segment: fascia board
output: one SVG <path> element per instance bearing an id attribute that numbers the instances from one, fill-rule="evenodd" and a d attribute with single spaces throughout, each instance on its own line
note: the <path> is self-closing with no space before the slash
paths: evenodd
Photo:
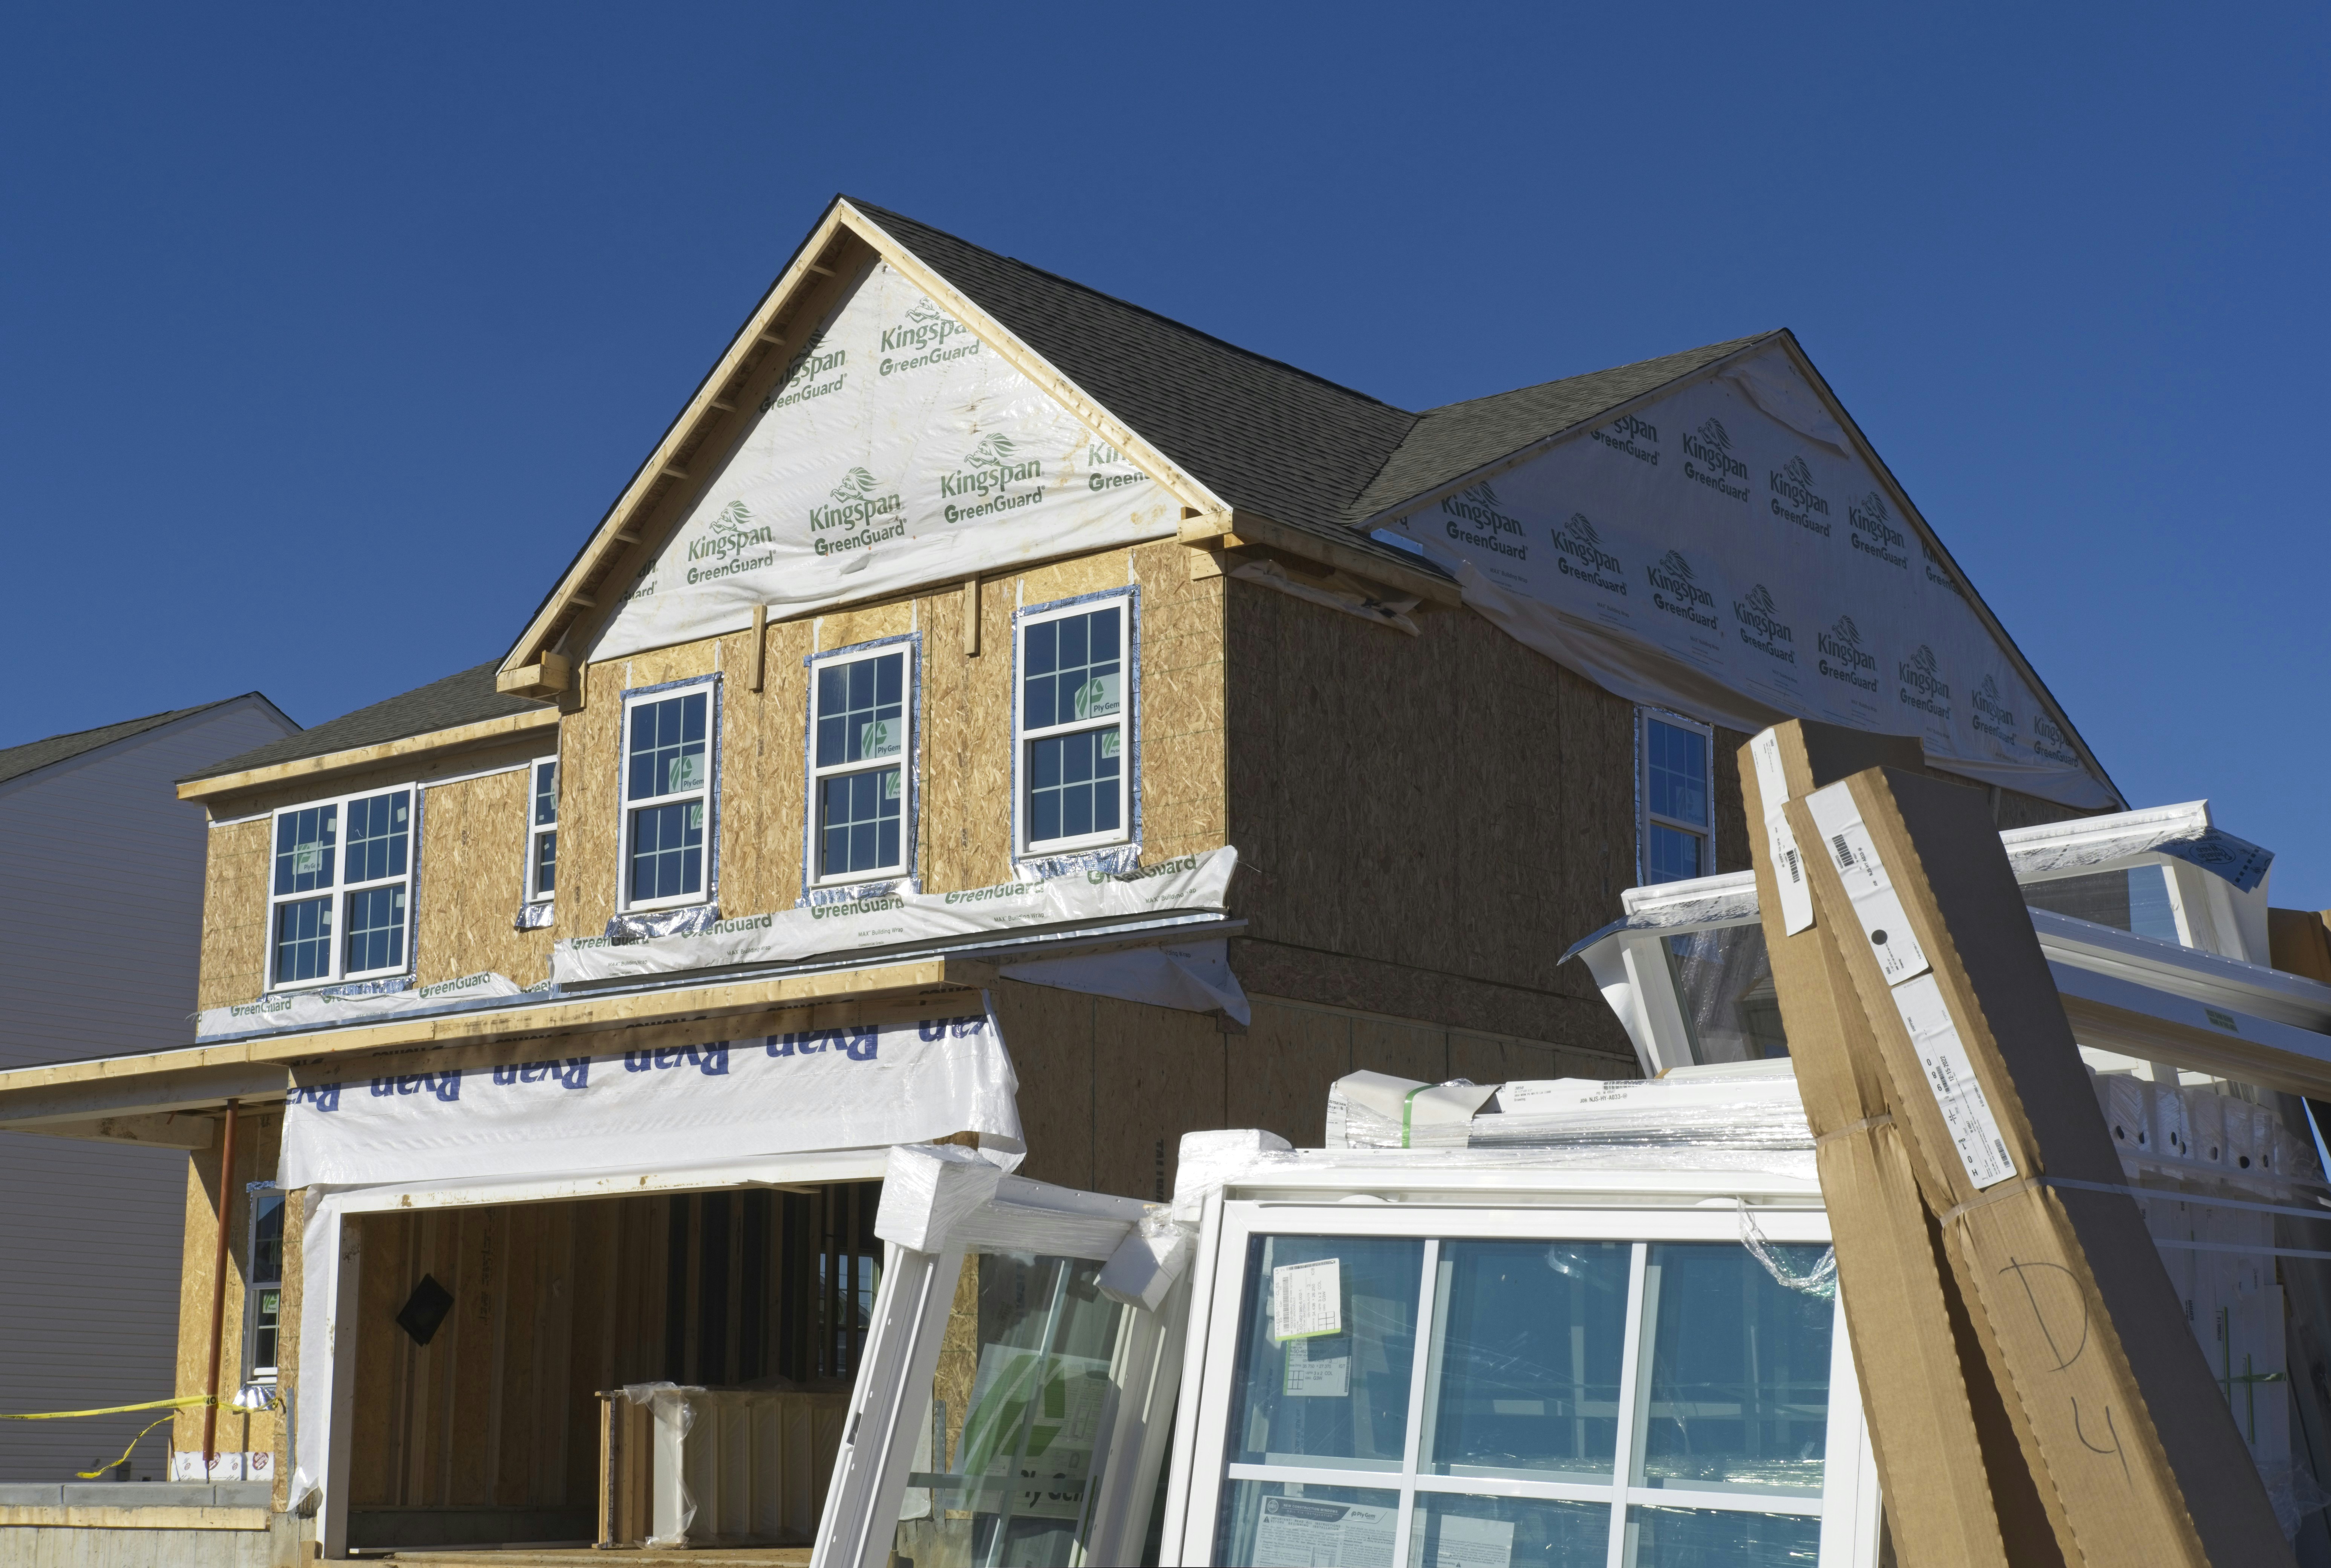
<path id="1" fill-rule="evenodd" d="M 455 727 L 229 774 L 184 782 L 176 786 L 179 800 L 198 801 L 232 793 L 309 778 L 321 778 L 365 768 L 523 736 L 537 729 L 556 727 L 563 715 L 555 708 L 517 714 Z"/>
<path id="2" fill-rule="evenodd" d="M 1855 454 L 1865 462 L 1919 534 L 1923 544 L 1933 551 L 1953 575 L 1971 606 L 2007 654 L 2015 669 L 2073 742 L 2088 768 L 2111 793 L 2120 810 L 2128 810 L 2128 803 L 2060 703 L 1942 542 L 1790 331 L 1784 328 L 1777 334 L 1785 353 L 1853 443 Z"/>
<path id="3" fill-rule="evenodd" d="M 1354 527 L 1363 534 L 1425 508 L 1479 482 L 1503 474 L 1620 417 L 1717 375 L 1730 366 L 1764 351 L 1777 337 L 1787 337 L 1785 329 L 1757 336 L 1737 350 L 1537 439 L 1518 449 L 1369 515 Z"/>

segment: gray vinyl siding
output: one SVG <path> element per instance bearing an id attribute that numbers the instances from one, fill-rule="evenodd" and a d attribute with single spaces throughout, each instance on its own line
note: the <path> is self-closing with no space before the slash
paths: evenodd
<path id="1" fill-rule="evenodd" d="M 240 700 L 0 784 L 0 1068 L 149 1050 L 192 1042 L 207 826 L 201 807 L 176 799 L 174 779 L 284 735 L 284 723 L 261 703 Z M 183 1153 L 23 1134 L 0 1134 L 0 1412 L 89 1408 L 168 1397 L 173 1391 L 186 1167 Z M 0 1421 L 0 1482 L 64 1480 L 112 1458 L 155 1413 L 36 1422 Z M 165 1428 L 138 1444 L 132 1477 L 166 1478 Z"/>

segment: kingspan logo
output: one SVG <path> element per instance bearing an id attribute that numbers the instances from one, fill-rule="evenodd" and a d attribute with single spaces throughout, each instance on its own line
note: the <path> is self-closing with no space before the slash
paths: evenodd
<path id="1" fill-rule="evenodd" d="M 751 510 L 741 499 L 733 500 L 721 509 L 699 537 L 688 544 L 687 557 L 691 564 L 685 580 L 691 584 L 752 571 L 775 561 L 774 535 L 771 527 L 756 523 Z"/>
<path id="2" fill-rule="evenodd" d="M 1777 608 L 1769 588 L 1758 583 L 1744 598 L 1733 601 L 1733 609 L 1742 642 L 1774 659 L 1795 663 L 1793 627 L 1778 619 Z"/>
<path id="3" fill-rule="evenodd" d="M 909 372 L 977 354 L 980 345 L 963 325 L 927 300 L 913 307 L 899 325 L 883 329 L 878 347 L 884 356 L 878 371 L 882 375 Z"/>
<path id="4" fill-rule="evenodd" d="M 763 413 L 837 392 L 846 380 L 846 375 L 836 375 L 846 368 L 847 350 L 838 347 L 829 350 L 823 347 L 824 334 L 813 331 L 786 366 L 785 373 L 759 404 Z M 820 378 L 833 375 L 834 379 L 822 382 Z"/>
<path id="5" fill-rule="evenodd" d="M 1590 438 L 1611 449 L 1656 467 L 1660 461 L 1659 433 L 1655 426 L 1632 415 L 1623 415 L 1607 425 L 1590 432 Z"/>
<path id="6" fill-rule="evenodd" d="M 1768 484 L 1773 495 L 1769 504 L 1773 514 L 1827 537 L 1832 530 L 1829 502 L 1812 490 L 1813 476 L 1803 457 L 1794 455 L 1780 471 L 1768 471 Z"/>
<path id="7" fill-rule="evenodd" d="M 2034 714 L 2032 749 L 2036 755 L 2068 766 L 2080 765 L 2064 730 L 2050 717 L 2044 714 Z"/>
<path id="8" fill-rule="evenodd" d="M 1123 452 L 1113 445 L 1104 442 L 1089 442 L 1086 451 L 1086 462 L 1089 471 L 1088 486 L 1091 491 L 1101 492 L 1154 482 L 1148 474 L 1132 467 Z"/>
<path id="9" fill-rule="evenodd" d="M 1441 504 L 1447 536 L 1453 541 L 1491 550 L 1519 559 L 1527 559 L 1527 546 L 1522 542 L 1523 524 L 1502 510 L 1502 503 L 1489 482 L 1484 480 L 1460 493 L 1444 499 Z"/>
<path id="10" fill-rule="evenodd" d="M 1017 443 L 998 432 L 983 438 L 965 458 L 957 470 L 939 477 L 938 493 L 942 499 L 976 497 L 978 501 L 958 507 L 951 501 L 945 508 L 946 521 L 954 524 L 1041 502 L 1044 495 L 1042 461 L 1019 458 Z M 1009 494 L 1011 484 L 1033 481 L 1037 488 Z"/>
<path id="11" fill-rule="evenodd" d="M 1951 687 L 1940 678 L 1938 659 L 1929 645 L 1922 644 L 1906 660 L 1898 661 L 1898 698 L 1905 705 L 1946 720 L 1951 717 Z"/>
<path id="12" fill-rule="evenodd" d="M 1733 441 L 1720 421 L 1710 416 L 1693 432 L 1687 432 L 1681 439 L 1686 456 L 1683 470 L 1686 477 L 1742 502 L 1749 500 L 1748 474 L 1745 462 L 1729 455 Z"/>
<path id="13" fill-rule="evenodd" d="M 1853 547 L 1898 567 L 1908 567 L 1906 536 L 1890 523 L 1889 509 L 1882 496 L 1874 489 L 1849 506 L 1850 541 Z"/>
<path id="14" fill-rule="evenodd" d="M 829 494 L 829 504 L 811 508 L 807 518 L 813 534 L 843 529 L 845 537 L 837 538 L 813 537 L 813 548 L 820 556 L 864 547 L 904 534 L 903 500 L 896 490 L 883 492 L 881 482 L 863 467 L 852 467 Z"/>
<path id="15" fill-rule="evenodd" d="M 1712 594 L 1696 582 L 1693 569 L 1680 552 L 1671 549 L 1647 569 L 1647 578 L 1654 591 L 1651 598 L 1654 606 L 1713 632 L 1718 629 Z"/>
<path id="16" fill-rule="evenodd" d="M 1861 646 L 1861 633 L 1850 615 L 1841 615 L 1832 628 L 1816 634 L 1816 646 L 1819 656 L 1816 667 L 1821 675 L 1844 682 L 1873 695 L 1879 689 L 1879 659 Z"/>
<path id="17" fill-rule="evenodd" d="M 1583 512 L 1574 512 L 1563 528 L 1551 533 L 1552 542 L 1557 552 L 1556 567 L 1564 575 L 1622 597 L 1629 593 L 1622 565 L 1618 557 L 1603 548 L 1597 530 Z"/>
<path id="18" fill-rule="evenodd" d="M 2013 742 L 2017 716 L 2004 704 L 1993 676 L 1986 673 L 1971 694 L 1972 713 L 1971 721 L 1977 731 L 2004 741 Z"/>
<path id="19" fill-rule="evenodd" d="M 1922 538 L 1921 546 L 1925 574 L 1928 582 L 1964 598 L 1965 591 L 1955 575 L 1928 545 Z"/>

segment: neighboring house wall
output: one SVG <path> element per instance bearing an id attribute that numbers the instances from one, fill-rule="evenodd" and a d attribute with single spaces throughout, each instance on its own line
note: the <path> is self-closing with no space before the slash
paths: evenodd
<path id="1" fill-rule="evenodd" d="M 288 733 L 283 719 L 262 701 L 242 699 L 0 784 L 0 1067 L 151 1050 L 192 1041 L 205 848 L 204 813 L 175 797 L 175 777 Z M 19 1134 L 0 1134 L 0 1189 L 13 1195 L 0 1221 L 0 1320 L 8 1326 L 0 1357 L 0 1411 L 14 1412 L 100 1407 L 165 1397 L 172 1391 L 186 1155 L 176 1152 Z M 0 1422 L 0 1481 L 57 1481 L 114 1459 L 153 1413 L 45 1422 Z M 133 1476 L 165 1478 L 159 1433 L 138 1447 Z"/>

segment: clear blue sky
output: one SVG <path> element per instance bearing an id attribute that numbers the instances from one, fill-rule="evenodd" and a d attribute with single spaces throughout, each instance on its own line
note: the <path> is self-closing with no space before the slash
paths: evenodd
<path id="1" fill-rule="evenodd" d="M 309 724 L 499 654 L 833 192 L 856 194 L 1392 401 L 1421 408 L 1783 325 L 1792 327 L 2135 803 L 2211 797 L 2224 826 L 2278 850 L 2277 903 L 2331 906 L 2326 498 L 2331 12 L 2310 7 L 13 7 L 0 26 L 0 506 L 11 571 L 0 746 L 257 688 Z"/>

